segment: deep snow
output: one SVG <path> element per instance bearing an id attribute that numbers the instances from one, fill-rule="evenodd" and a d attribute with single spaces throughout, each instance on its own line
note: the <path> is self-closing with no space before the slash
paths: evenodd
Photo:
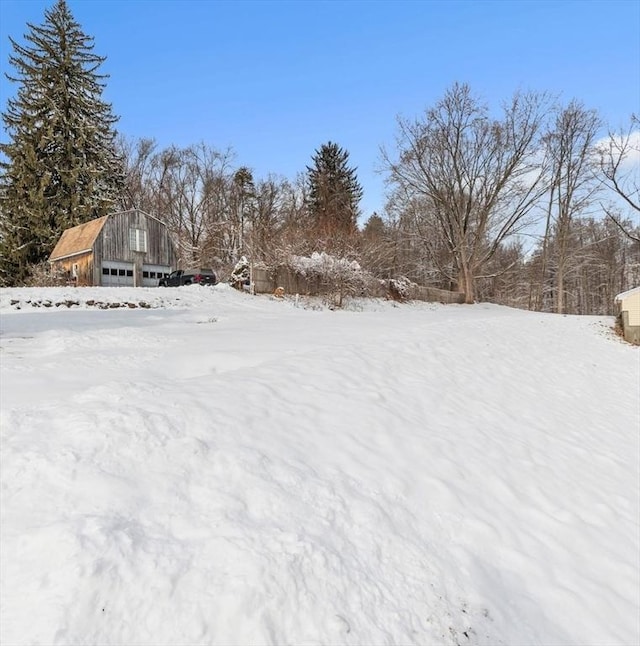
<path id="1" fill-rule="evenodd" d="M 354 301 L 351 311 L 310 310 L 266 297 L 252 297 L 222 286 L 167 289 L 0 289 L 1 469 L 0 644 L 214 644 L 637 645 L 640 641 L 640 445 L 640 351 L 612 335 L 613 318 L 557 316 L 482 304 L 469 306 Z M 126 309 L 100 309 L 86 301 L 131 302 Z"/>

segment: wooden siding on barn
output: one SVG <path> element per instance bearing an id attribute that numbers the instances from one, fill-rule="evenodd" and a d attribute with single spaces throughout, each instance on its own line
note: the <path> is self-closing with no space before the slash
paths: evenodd
<path id="1" fill-rule="evenodd" d="M 94 245 L 94 251 L 96 266 L 100 266 L 102 260 L 133 262 L 139 261 L 139 253 L 130 249 L 130 228 L 147 230 L 147 251 L 144 255 L 144 264 L 175 266 L 176 258 L 167 227 L 157 219 L 141 211 L 133 210 L 110 215 Z"/>
<path id="2" fill-rule="evenodd" d="M 53 269 L 65 273 L 72 281 L 74 265 L 77 273 L 76 285 L 101 285 L 103 281 L 103 263 L 129 263 L 130 267 L 126 271 L 133 271 L 133 284 L 139 286 L 144 284 L 144 272 L 149 270 L 144 268 L 151 267 L 153 272 L 160 271 L 167 272 L 174 268 L 177 260 L 168 229 L 160 220 L 139 210 L 132 210 L 110 214 L 64 231 L 49 259 Z M 138 251 L 131 249 L 131 228 L 146 231 L 147 251 Z"/>
<path id="3" fill-rule="evenodd" d="M 94 284 L 93 279 L 93 255 L 90 251 L 83 254 L 77 254 L 51 262 L 57 272 L 62 272 L 67 280 L 72 281 L 79 286 L 91 286 Z M 74 266 L 75 264 L 76 276 L 74 279 Z"/>

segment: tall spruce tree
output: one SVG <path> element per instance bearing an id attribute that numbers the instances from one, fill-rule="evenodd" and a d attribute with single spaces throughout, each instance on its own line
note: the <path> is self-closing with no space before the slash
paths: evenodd
<path id="1" fill-rule="evenodd" d="M 45 11 L 44 25 L 36 26 L 29 24 L 24 46 L 10 39 L 14 51 L 8 60 L 16 72 L 8 78 L 19 86 L 15 97 L 8 99 L 6 111 L 1 114 L 11 142 L 1 145 L 0 174 L 0 283 L 7 285 L 21 284 L 29 275 L 30 267 L 46 259 L 64 229 L 104 215 L 115 207 L 124 183 L 123 166 L 116 152 L 114 124 L 117 120 L 109 104 L 102 99 L 105 75 L 98 74 L 98 69 L 105 59 L 93 53 L 93 39 L 83 33 L 64 0 L 58 0 L 52 8 Z"/>
<path id="2" fill-rule="evenodd" d="M 308 200 L 309 212 L 319 234 L 326 237 L 350 235 L 356 231 L 359 212 L 359 204 L 363 193 L 362 188 L 357 179 L 356 169 L 348 166 L 349 153 L 337 144 L 329 141 L 318 149 L 312 159 L 313 165 L 307 168 Z"/>

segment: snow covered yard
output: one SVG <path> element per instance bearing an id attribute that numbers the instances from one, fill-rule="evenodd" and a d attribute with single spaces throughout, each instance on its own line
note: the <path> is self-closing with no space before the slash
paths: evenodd
<path id="1" fill-rule="evenodd" d="M 640 641 L 640 553 L 639 506 L 640 349 L 624 344 L 609 331 L 614 319 L 537 314 L 490 305 L 467 306 L 362 302 L 358 311 L 310 311 L 264 297 L 249 297 L 220 285 L 213 288 L 0 290 L 1 476 L 1 644 L 101 644 L 105 645 L 217 644 L 368 645 L 637 645 Z M 86 301 L 115 302 L 132 302 L 127 308 L 101 309 Z"/>

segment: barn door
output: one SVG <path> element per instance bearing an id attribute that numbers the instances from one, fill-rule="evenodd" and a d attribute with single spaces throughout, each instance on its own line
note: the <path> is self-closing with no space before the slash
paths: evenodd
<path id="1" fill-rule="evenodd" d="M 101 286 L 134 286 L 134 267 L 133 263 L 122 262 L 118 261 L 103 261 L 101 268 Z"/>
<path id="2" fill-rule="evenodd" d="M 168 276 L 172 269 L 169 266 L 144 264 L 142 267 L 143 273 L 143 286 L 148 287 L 157 287 L 159 279 Z"/>

